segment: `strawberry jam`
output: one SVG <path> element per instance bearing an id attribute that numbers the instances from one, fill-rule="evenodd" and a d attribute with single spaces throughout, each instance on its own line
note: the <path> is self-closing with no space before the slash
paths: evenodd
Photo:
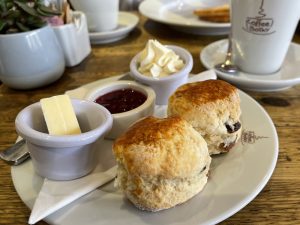
<path id="1" fill-rule="evenodd" d="M 146 96 L 142 93 L 136 90 L 130 89 L 120 89 L 105 94 L 99 97 L 95 100 L 95 102 L 103 106 L 110 111 L 110 113 L 114 114 L 119 113 L 126 112 L 136 108 L 141 105 L 146 101 Z"/>

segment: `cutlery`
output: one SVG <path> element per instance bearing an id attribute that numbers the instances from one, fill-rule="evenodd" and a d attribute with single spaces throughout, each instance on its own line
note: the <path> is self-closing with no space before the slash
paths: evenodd
<path id="1" fill-rule="evenodd" d="M 232 38 L 231 31 L 228 38 L 228 47 L 225 60 L 223 63 L 218 64 L 214 66 L 215 69 L 225 73 L 232 74 L 236 74 L 238 72 L 238 68 L 237 66 L 233 64 L 232 59 Z"/>
<path id="2" fill-rule="evenodd" d="M 30 158 L 30 155 L 28 151 L 24 146 L 26 142 L 23 138 L 21 141 L 19 141 L 12 146 L 0 152 L 0 158 L 10 165 L 14 165 L 15 166 L 20 164 L 29 158 Z"/>

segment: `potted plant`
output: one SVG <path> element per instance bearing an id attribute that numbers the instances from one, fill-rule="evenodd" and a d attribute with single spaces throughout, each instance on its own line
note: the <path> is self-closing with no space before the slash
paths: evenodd
<path id="1" fill-rule="evenodd" d="M 47 24 L 46 17 L 56 16 L 60 13 L 44 5 L 41 0 L 0 0 L 0 80 L 5 84 L 10 87 L 18 89 L 30 89 L 46 85 L 60 78 L 64 71 L 65 66 L 63 53 L 61 48 L 51 27 Z"/>

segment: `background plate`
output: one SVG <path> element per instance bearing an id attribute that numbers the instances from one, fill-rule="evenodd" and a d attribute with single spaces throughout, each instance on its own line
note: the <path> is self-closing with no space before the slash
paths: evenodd
<path id="1" fill-rule="evenodd" d="M 217 23 L 201 20 L 192 12 L 196 9 L 226 4 L 230 1 L 226 0 L 166 0 L 145 0 L 140 4 L 139 9 L 140 13 L 145 16 L 154 21 L 169 25 L 177 30 L 189 33 L 198 34 L 214 35 L 218 35 L 227 34 L 229 31 L 230 23 Z"/>

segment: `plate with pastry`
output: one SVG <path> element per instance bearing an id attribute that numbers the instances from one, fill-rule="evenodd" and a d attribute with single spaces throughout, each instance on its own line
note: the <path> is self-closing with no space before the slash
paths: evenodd
<path id="1" fill-rule="evenodd" d="M 219 35 L 228 34 L 230 26 L 229 5 L 229 0 L 182 0 L 178 1 L 168 0 L 145 0 L 140 4 L 139 9 L 140 13 L 150 19 L 154 21 L 169 25 L 173 28 L 180 31 L 188 33 L 196 34 L 213 35 Z"/>
<path id="2" fill-rule="evenodd" d="M 44 219 L 50 224 L 70 224 L 74 225 L 85 224 L 95 225 L 100 224 L 132 224 L 147 225 L 151 224 L 166 225 L 176 224 L 181 225 L 192 224 L 190 225 L 216 224 L 226 219 L 240 210 L 253 200 L 261 191 L 269 180 L 276 165 L 278 154 L 278 139 L 275 127 L 267 112 L 251 97 L 225 81 L 215 80 L 198 81 L 200 76 L 189 77 L 188 82 L 177 89 L 170 97 L 167 105 L 156 105 L 153 115 L 139 120 L 114 140 L 106 139 L 99 141 L 99 163 L 108 168 L 117 165 L 117 171 L 115 179 L 78 199 Z M 34 173 L 31 159 L 21 165 L 12 168 L 12 178 L 17 192 L 26 205 L 31 209 L 43 183 L 43 178 Z M 72 97 L 85 98 L 85 91 L 95 87 L 95 82 L 66 93 Z M 119 76 L 97 81 L 97 86 L 104 82 L 126 78 Z"/>

